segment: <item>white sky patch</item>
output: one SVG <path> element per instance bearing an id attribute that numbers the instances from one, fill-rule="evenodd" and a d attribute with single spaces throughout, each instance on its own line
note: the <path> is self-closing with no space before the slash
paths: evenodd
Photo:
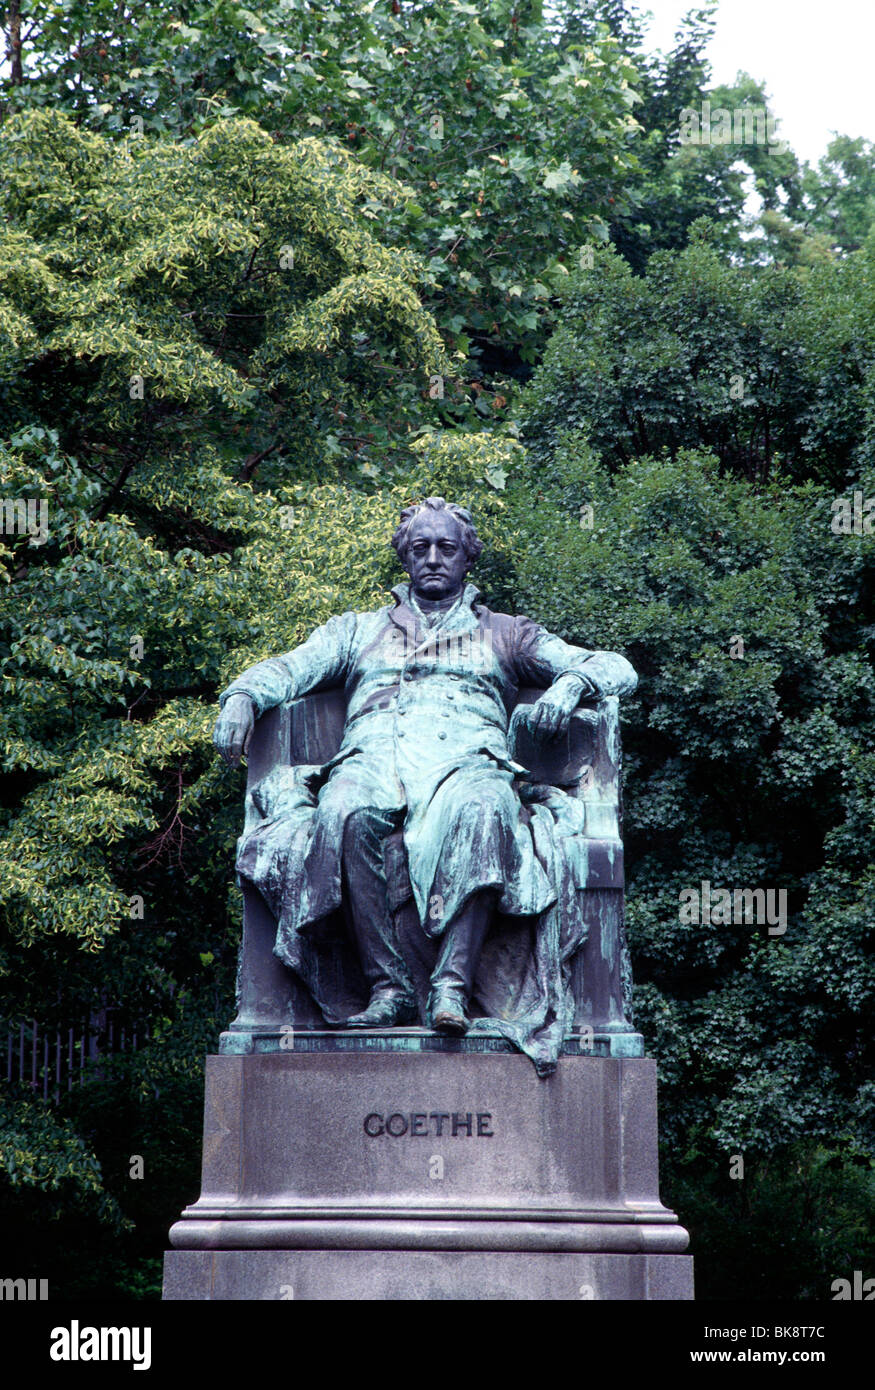
<path id="1" fill-rule="evenodd" d="M 768 0 L 720 0 L 715 36 L 707 50 L 714 84 L 731 83 L 740 69 L 765 84 L 782 136 L 800 158 L 814 164 L 823 155 L 834 133 L 875 139 L 875 101 L 871 71 L 875 44 L 875 2 L 869 0 Z M 645 40 L 645 48 L 669 51 L 680 20 L 693 6 L 693 0 L 643 0 L 639 8 L 652 13 L 653 20 Z"/>

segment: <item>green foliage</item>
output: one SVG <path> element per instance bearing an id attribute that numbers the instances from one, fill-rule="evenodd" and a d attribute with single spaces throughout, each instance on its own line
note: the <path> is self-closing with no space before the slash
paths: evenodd
<path id="1" fill-rule="evenodd" d="M 833 534 L 830 493 L 810 483 L 756 491 L 745 481 L 722 478 L 713 459 L 684 451 L 674 460 L 641 459 L 610 473 L 570 431 L 552 459 L 509 490 L 509 522 L 525 544 L 516 569 L 515 602 L 571 641 L 626 651 L 641 676 L 639 690 L 624 702 L 624 726 L 628 917 L 639 1023 L 660 1060 L 662 1132 L 671 1153 L 742 1152 L 759 1157 L 806 1138 L 864 1153 L 875 1139 L 870 1018 L 875 1002 L 872 928 L 863 911 L 875 863 L 871 748 L 875 739 L 875 694 L 870 653 L 875 537 Z M 707 881 L 715 888 L 770 887 L 787 892 L 787 933 L 739 925 L 684 925 L 679 919 L 680 893 Z M 867 496 L 875 490 L 871 471 L 860 482 Z M 593 508 L 592 528 L 581 506 Z"/>
<path id="2" fill-rule="evenodd" d="M 154 1017 L 149 1041 L 137 1051 L 105 1055 L 87 1065 L 86 1075 L 55 1103 L 29 1099 L 29 1087 L 0 1098 L 0 1211 L 3 1217 L 6 1249 L 15 1252 L 15 1277 L 47 1277 L 51 1297 L 160 1298 L 161 1262 L 156 1253 L 165 1247 L 168 1227 L 183 1202 L 197 1199 L 200 1171 L 204 1052 L 214 1048 L 217 1030 L 227 1022 L 227 1003 L 219 1016 L 210 1013 L 204 979 L 169 1003 L 167 1017 Z M 104 969 L 108 976 L 114 963 L 112 945 Z"/>
<path id="3" fill-rule="evenodd" d="M 696 1256 L 696 1300 L 830 1300 L 836 1278 L 852 1279 L 854 1269 L 871 1269 L 875 1250 L 875 1172 L 869 1159 L 853 1159 L 826 1147 L 801 1142 L 767 1157 L 746 1160 L 743 1177 L 732 1180 L 727 1156 L 713 1152 L 685 1162 L 666 1147 L 661 1166 L 662 1199 L 683 1212 Z"/>
<path id="4" fill-rule="evenodd" d="M 776 259 L 792 263 L 815 264 L 836 253 L 847 253 L 861 249 L 869 239 L 875 220 L 875 144 L 863 138 L 841 135 L 832 140 L 816 167 L 806 166 L 793 186 L 785 208 L 768 207 L 763 214 L 762 221 L 771 253 Z"/>
<path id="5" fill-rule="evenodd" d="M 82 1276 L 88 1261 L 88 1243 L 109 1253 L 130 1241 L 134 1224 L 105 1186 L 101 1163 L 76 1124 L 53 1104 L 34 1097 L 29 1086 L 5 1084 L 0 1092 L 0 1218 L 4 1232 L 5 1270 L 11 1277 L 48 1279 L 50 1297 L 79 1287 L 83 1291 L 94 1290 L 93 1270 Z"/>
<path id="6" fill-rule="evenodd" d="M 12 1089 L 2 1097 L 0 1116 L 0 1173 L 5 1186 L 37 1189 L 43 1193 L 57 1194 L 63 1188 L 71 1189 L 77 1202 L 86 1202 L 102 1194 L 101 1172 L 99 1164 L 69 1123 L 60 1117 L 47 1105 L 31 1096 L 30 1089 L 22 1084 L 19 1095 Z M 119 1225 L 118 1210 L 104 1197 L 99 1209 L 102 1218 Z"/>
<path id="7" fill-rule="evenodd" d="M 750 238 L 746 203 L 749 178 L 767 213 L 794 204 L 800 194 L 798 161 L 784 143 L 764 87 L 742 72 L 731 86 L 712 86 L 705 50 L 713 35 L 718 12 L 712 2 L 693 7 L 679 24 L 670 53 L 650 52 L 644 45 L 641 17 L 636 7 L 621 0 L 594 0 L 583 7 L 558 5 L 553 27 L 562 45 L 589 40 L 604 22 L 635 66 L 636 120 L 640 129 L 634 148 L 637 161 L 624 180 L 623 198 L 617 200 L 609 218 L 610 241 L 638 275 L 644 272 L 649 257 L 657 250 L 679 250 L 686 244 L 691 226 L 705 216 L 712 222 L 714 240 L 723 254 L 741 262 L 762 255 L 763 237 Z M 702 140 L 684 141 L 684 113 L 695 112 Z M 732 139 L 727 139 L 722 113 L 730 112 Z M 749 112 L 746 128 L 740 112 Z M 710 109 L 710 121 L 702 115 Z"/>
<path id="8" fill-rule="evenodd" d="M 641 278 L 611 249 L 596 254 L 592 268 L 574 271 L 562 296 L 557 328 L 531 386 L 526 411 L 525 441 L 536 458 L 549 459 L 566 429 L 588 428 L 592 444 L 611 465 L 623 464 L 638 456 L 693 447 L 715 453 L 724 469 L 752 480 L 783 476 L 795 481 L 810 477 L 843 488 L 871 458 L 875 370 L 875 262 L 871 249 L 803 271 L 779 266 L 739 268 L 724 260 L 710 244 L 710 223 L 696 224 L 689 246 L 679 253 L 655 253 Z"/>
<path id="9" fill-rule="evenodd" d="M 606 219 L 624 203 L 623 179 L 632 167 L 634 69 L 603 25 L 584 45 L 558 50 L 535 5 L 496 0 L 474 6 L 454 0 L 438 5 L 347 0 L 323 7 L 296 0 L 259 6 L 257 14 L 229 0 L 197 0 L 184 8 L 163 2 L 132 8 L 98 1 L 36 2 L 32 12 L 26 82 L 6 94 L 9 110 L 43 104 L 71 112 L 82 125 L 121 136 L 132 130 L 189 136 L 219 115 L 242 114 L 257 120 L 283 143 L 314 133 L 342 143 L 368 168 L 402 179 L 416 198 L 399 205 L 376 180 L 362 206 L 389 243 L 420 252 L 431 284 L 430 306 L 461 358 L 486 350 L 531 363 L 544 338 L 553 286 L 565 275 L 564 261 L 583 240 L 607 236 Z"/>
<path id="10" fill-rule="evenodd" d="M 252 452 L 242 469 L 247 478 L 263 457 L 311 469 L 353 459 L 376 403 L 406 431 L 429 373 L 448 370 L 437 329 L 416 295 L 425 270 L 411 252 L 381 245 L 361 209 L 362 201 L 401 197 L 397 183 L 364 168 L 345 151 L 310 136 L 282 147 L 248 120 L 219 121 L 194 142 L 127 141 L 121 144 L 79 129 L 58 113 L 38 112 L 6 120 L 0 142 L 0 168 L 5 224 L 0 250 L 0 362 L 4 383 L 0 401 L 0 424 L 36 423 L 58 427 L 64 444 L 107 485 L 103 514 L 132 474 L 147 506 L 150 476 L 165 474 L 169 456 L 189 474 L 194 453 L 206 443 L 236 471 L 241 450 L 233 436 L 245 427 Z"/>

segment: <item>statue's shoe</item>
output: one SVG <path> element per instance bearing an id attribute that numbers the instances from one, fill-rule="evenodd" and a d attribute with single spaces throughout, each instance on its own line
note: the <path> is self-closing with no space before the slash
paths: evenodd
<path id="1" fill-rule="evenodd" d="M 435 1030 L 453 1035 L 462 1035 L 467 1032 L 469 1025 L 464 999 L 460 993 L 453 991 L 449 991 L 438 994 L 432 1008 L 432 1021 Z"/>
<path id="2" fill-rule="evenodd" d="M 399 1026 L 414 1022 L 416 1017 L 416 1010 L 407 997 L 399 994 L 384 994 L 372 998 L 367 1008 L 363 1011 L 348 1018 L 344 1026 L 348 1028 L 382 1028 Z"/>

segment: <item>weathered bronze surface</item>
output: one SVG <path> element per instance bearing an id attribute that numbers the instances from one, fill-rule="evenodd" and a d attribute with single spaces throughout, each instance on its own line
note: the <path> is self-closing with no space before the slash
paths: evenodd
<path id="1" fill-rule="evenodd" d="M 449 1038 L 500 1037 L 529 1054 L 541 1075 L 550 1072 L 592 989 L 579 965 L 593 922 L 593 895 L 602 887 L 622 897 L 621 847 L 615 813 L 617 759 L 605 745 L 616 739 L 616 697 L 636 688 L 636 673 L 621 655 L 571 646 L 527 618 L 491 612 L 464 578 L 482 548 L 466 512 L 436 498 L 405 512 L 393 542 L 411 580 L 393 589 L 394 603 L 377 611 L 334 616 L 297 649 L 249 668 L 223 692 L 214 741 L 230 763 L 249 749 L 256 721 L 285 710 L 309 761 L 279 756 L 250 787 L 248 826 L 239 844 L 237 867 L 245 888 L 255 888 L 276 922 L 274 951 L 319 1010 L 295 1008 L 286 1018 L 288 1026 L 363 1030 L 432 1028 Z M 622 977 L 623 999 L 609 1026 L 627 1034 L 628 962 L 614 901 L 598 943 L 606 969 Z M 246 998 L 254 965 L 245 950 L 240 993 Z M 338 747 L 329 727 L 343 718 Z M 607 766 L 615 803 L 605 792 Z"/>

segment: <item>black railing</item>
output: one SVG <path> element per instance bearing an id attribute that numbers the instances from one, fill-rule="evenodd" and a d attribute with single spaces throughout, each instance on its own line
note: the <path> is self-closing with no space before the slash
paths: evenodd
<path id="1" fill-rule="evenodd" d="M 16 1022 L 0 1021 L 0 1075 L 4 1075 L 7 1082 L 23 1081 L 44 1098 L 57 1100 L 62 1092 L 71 1090 L 88 1063 L 101 1057 L 138 1049 L 147 1039 L 147 1029 L 142 1025 L 124 1023 L 107 1010 L 73 1026 L 44 1028 L 34 1019 Z"/>

